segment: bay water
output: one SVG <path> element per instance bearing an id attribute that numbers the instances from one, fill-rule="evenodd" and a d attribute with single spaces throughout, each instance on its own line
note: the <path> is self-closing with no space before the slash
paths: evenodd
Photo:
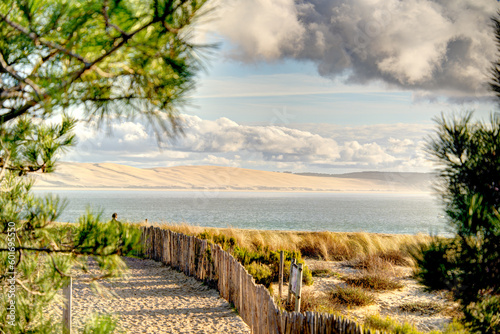
<path id="1" fill-rule="evenodd" d="M 150 222 L 184 223 L 210 227 L 228 227 L 252 229 L 311 231 L 356 232 L 360 231 L 379 233 L 410 234 L 422 233 L 436 235 L 448 235 L 449 231 L 438 198 L 427 194 L 336 193 L 301 193 L 255 192 L 187 191 L 107 191 L 68 190 L 46 191 L 39 190 L 35 192 L 42 195 L 51 193 L 67 200 L 67 205 L 58 221 L 76 222 L 87 208 L 102 212 L 104 220 L 110 220 L 112 213 L 117 212 L 119 221 L 140 222 L 146 219 Z"/>

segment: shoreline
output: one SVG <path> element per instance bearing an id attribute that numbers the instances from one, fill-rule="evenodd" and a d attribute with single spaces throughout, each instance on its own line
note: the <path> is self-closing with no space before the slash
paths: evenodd
<path id="1" fill-rule="evenodd" d="M 140 187 L 136 188 L 132 187 L 55 187 L 37 186 L 33 186 L 33 190 L 38 191 L 139 191 L 176 192 L 204 192 L 243 193 L 310 193 L 333 194 L 383 194 L 406 195 L 423 195 L 432 196 L 435 194 L 431 191 L 393 191 L 373 189 L 374 190 L 345 190 L 315 189 L 309 190 L 285 189 L 238 189 L 216 188 L 156 188 Z"/>

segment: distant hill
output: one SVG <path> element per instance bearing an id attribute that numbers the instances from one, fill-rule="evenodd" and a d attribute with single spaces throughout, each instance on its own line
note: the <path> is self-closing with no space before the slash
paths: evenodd
<path id="1" fill-rule="evenodd" d="M 405 184 L 412 187 L 421 188 L 425 191 L 425 189 L 430 189 L 437 175 L 433 173 L 399 172 L 388 172 L 366 171 L 364 172 L 359 172 L 339 174 L 308 173 L 295 173 L 295 175 L 323 177 L 328 177 L 343 178 L 373 180 L 395 182 Z"/>
<path id="2" fill-rule="evenodd" d="M 336 175 L 308 174 L 297 174 L 263 171 L 239 168 L 211 166 L 184 166 L 165 168 L 150 168 L 144 169 L 123 165 L 107 163 L 60 163 L 56 171 L 51 174 L 37 174 L 36 189 L 117 189 L 130 190 L 134 189 L 167 190 L 187 190 L 254 191 L 342 192 L 426 192 L 430 191 L 431 174 L 407 173 L 389 173 L 367 172 Z"/>

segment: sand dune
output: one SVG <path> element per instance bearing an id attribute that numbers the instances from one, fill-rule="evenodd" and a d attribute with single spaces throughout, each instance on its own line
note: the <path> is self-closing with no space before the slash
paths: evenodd
<path id="1" fill-rule="evenodd" d="M 426 192 L 430 190 L 428 181 L 414 182 L 402 177 L 403 173 L 391 173 L 383 178 L 371 179 L 362 177 L 356 178 L 356 174 L 336 177 L 326 176 L 308 176 L 285 173 L 262 171 L 229 167 L 207 166 L 183 166 L 167 168 L 158 168 L 144 169 L 109 163 L 61 163 L 53 174 L 36 175 L 37 180 L 36 188 L 41 189 L 63 188 L 68 189 L 146 189 L 169 190 L 203 190 L 248 191 L 285 191 L 370 192 Z"/>

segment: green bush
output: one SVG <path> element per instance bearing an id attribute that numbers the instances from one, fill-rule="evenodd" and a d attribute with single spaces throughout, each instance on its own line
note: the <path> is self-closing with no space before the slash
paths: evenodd
<path id="1" fill-rule="evenodd" d="M 383 318 L 377 315 L 373 315 L 366 318 L 364 323 L 365 327 L 370 328 L 374 330 L 384 331 L 385 332 L 399 334 L 422 334 L 416 328 L 407 323 L 401 324 L 397 322 L 389 317 Z"/>
<path id="2" fill-rule="evenodd" d="M 489 334 L 500 333 L 500 295 L 494 296 L 487 296 L 480 301 L 469 304 L 464 311 L 467 326 L 471 331 L 472 333 Z"/>
<path id="3" fill-rule="evenodd" d="M 383 318 L 378 315 L 371 315 L 366 318 L 364 324 L 365 328 L 369 328 L 373 330 L 377 330 L 395 334 L 423 334 L 423 332 L 418 331 L 415 327 L 407 323 L 402 324 L 394 320 L 389 317 Z M 443 331 L 439 330 L 434 330 L 427 333 L 428 334 L 469 334 L 469 332 L 465 329 L 463 325 L 455 321 L 445 326 L 445 328 Z"/>
<path id="4" fill-rule="evenodd" d="M 435 238 L 428 244 L 423 244 L 413 254 L 416 264 L 416 268 L 415 277 L 424 284 L 428 291 L 433 290 L 452 289 L 458 279 L 458 274 L 457 269 L 458 255 L 457 246 L 453 240 L 439 238 Z"/>
<path id="5" fill-rule="evenodd" d="M 261 264 L 256 262 L 252 262 L 252 263 L 245 266 L 249 274 L 253 276 L 257 284 L 261 284 L 265 286 L 267 288 L 269 288 L 273 280 L 273 273 L 270 267 L 264 264 Z"/>
<path id="6" fill-rule="evenodd" d="M 117 321 L 113 317 L 109 315 L 105 315 L 93 314 L 87 321 L 84 326 L 83 334 L 106 334 L 113 333 L 117 326 Z"/>

